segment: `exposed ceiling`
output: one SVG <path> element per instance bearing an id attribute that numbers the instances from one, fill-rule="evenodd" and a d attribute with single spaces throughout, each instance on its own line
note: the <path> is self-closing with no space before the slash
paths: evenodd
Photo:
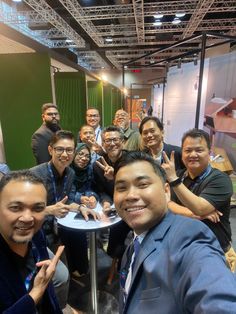
<path id="1" fill-rule="evenodd" d="M 52 50 L 56 51 L 88 70 L 94 72 L 103 69 L 109 69 L 114 68 L 121 69 L 123 65 L 146 54 L 150 55 L 137 61 L 136 66 L 148 66 L 163 59 L 186 53 L 194 47 L 199 47 L 200 38 L 195 39 L 183 45 L 178 46 L 153 55 L 150 53 L 202 32 L 213 31 L 220 34 L 236 35 L 236 0 L 170 0 L 166 1 L 130 0 L 27 0 L 17 3 L 10 0 L 0 0 L 0 21 Z M 176 13 L 186 15 L 177 18 Z M 153 17 L 161 13 L 164 17 Z M 174 18 L 177 22 L 173 24 Z"/>

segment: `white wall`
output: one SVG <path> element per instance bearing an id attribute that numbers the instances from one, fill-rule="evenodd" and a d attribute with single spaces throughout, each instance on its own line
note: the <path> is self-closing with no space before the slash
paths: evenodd
<path id="1" fill-rule="evenodd" d="M 183 133 L 195 126 L 195 119 L 198 87 L 199 71 L 199 62 L 197 66 L 192 63 L 182 64 L 181 68 L 173 67 L 168 72 L 164 103 L 164 116 L 165 140 L 168 143 L 178 145 L 180 146 L 181 140 Z M 208 75 L 209 60 L 207 58 L 205 62 L 203 79 L 200 118 L 199 128 L 203 127 L 204 110 L 205 106 L 206 90 Z"/>

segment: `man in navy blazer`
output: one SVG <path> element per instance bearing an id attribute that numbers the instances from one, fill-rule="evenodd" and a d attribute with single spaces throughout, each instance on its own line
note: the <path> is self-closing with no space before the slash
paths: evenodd
<path id="1" fill-rule="evenodd" d="M 45 239 L 40 229 L 44 218 L 45 212 L 47 194 L 43 181 L 27 171 L 18 171 L 7 174 L 0 180 L 0 313 L 17 314 L 19 313 L 26 314 L 45 313 L 50 314 L 62 314 L 55 296 L 53 287 L 51 281 L 53 275 L 58 261 L 64 247 L 60 247 L 52 260 L 49 260 Z"/>
<path id="2" fill-rule="evenodd" d="M 226 266 L 224 254 L 215 236 L 210 229 L 201 222 L 174 214 L 168 211 L 167 205 L 170 198 L 169 186 L 166 182 L 164 171 L 151 156 L 141 152 L 128 152 L 120 161 L 115 170 L 115 179 L 114 200 L 115 206 L 119 214 L 134 231 L 135 243 L 134 253 L 132 255 L 132 243 L 127 249 L 123 257 L 121 268 L 120 313 L 130 314 L 157 313 L 165 314 L 194 313 L 216 314 L 236 313 L 236 281 L 235 276 Z"/>

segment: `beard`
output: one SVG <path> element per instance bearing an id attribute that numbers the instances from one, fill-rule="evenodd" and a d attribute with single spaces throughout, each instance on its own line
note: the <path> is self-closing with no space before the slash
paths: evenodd
<path id="1" fill-rule="evenodd" d="M 59 126 L 59 121 L 55 120 L 58 122 L 51 122 L 45 121 L 45 125 L 53 132 L 55 133 L 56 132 L 61 129 L 60 124 Z"/>

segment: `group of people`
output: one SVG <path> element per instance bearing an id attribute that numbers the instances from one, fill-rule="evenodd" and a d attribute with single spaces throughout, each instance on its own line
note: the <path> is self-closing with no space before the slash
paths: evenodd
<path id="1" fill-rule="evenodd" d="M 95 108 L 89 108 L 86 113 L 86 124 L 81 127 L 76 140 L 70 131 L 62 130 L 60 126 L 60 116 L 56 105 L 49 103 L 42 106 L 42 126 L 32 135 L 32 149 L 38 165 L 26 171 L 17 171 L 4 175 L 0 184 L 0 238 L 2 270 L 0 274 L 0 311 L 6 313 L 25 313 L 61 313 L 61 309 L 66 305 L 66 293 L 68 286 L 67 268 L 59 259 L 63 249 L 60 244 L 64 245 L 70 275 L 85 274 L 89 271 L 86 233 L 58 228 L 55 217 L 63 217 L 70 211 L 80 212 L 85 220 L 90 215 L 95 219 L 100 219 L 99 214 L 94 210 L 98 201 L 101 205 L 106 216 L 111 210 L 113 203 L 122 221 L 110 229 L 107 253 L 119 261 L 120 283 L 120 313 L 155 313 L 157 309 L 162 313 L 236 313 L 236 284 L 234 272 L 236 259 L 231 245 L 230 210 L 230 200 L 232 193 L 232 184 L 228 176 L 210 165 L 210 139 L 207 133 L 199 129 L 192 129 L 183 135 L 181 148 L 164 142 L 164 126 L 157 117 L 147 116 L 140 123 L 138 132 L 130 128 L 128 113 L 122 108 L 115 113 L 113 124 L 101 129 L 99 111 Z M 64 300 L 58 304 L 52 286 L 60 300 L 64 290 Z M 133 230 L 132 237 L 129 246 L 125 240 Z"/>

